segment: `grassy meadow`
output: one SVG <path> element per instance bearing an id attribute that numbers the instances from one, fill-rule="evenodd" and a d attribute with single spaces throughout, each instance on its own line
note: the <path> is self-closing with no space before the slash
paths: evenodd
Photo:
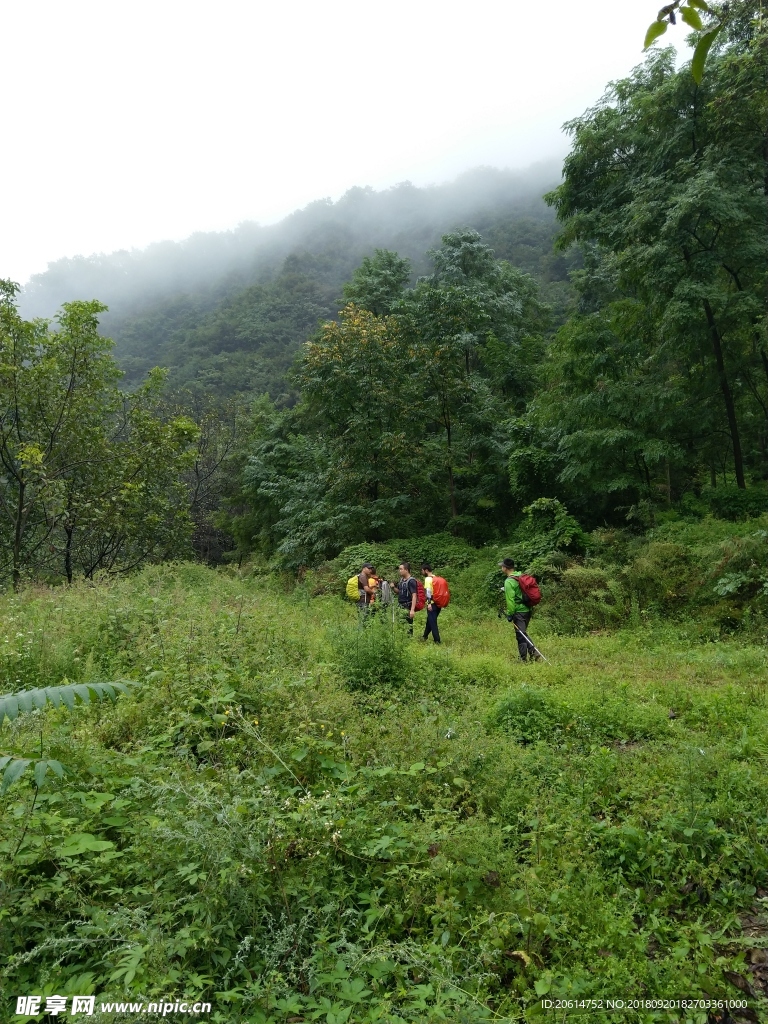
<path id="1" fill-rule="evenodd" d="M 100 999 L 204 996 L 214 1004 L 209 1020 L 234 1024 L 543 1021 L 729 1021 L 725 1011 L 556 1009 L 556 1000 L 697 998 L 749 1000 L 745 1019 L 768 1021 L 768 649 L 757 635 L 713 638 L 683 619 L 650 618 L 632 626 L 565 634 L 543 606 L 530 629 L 550 663 L 518 664 L 512 627 L 487 603 L 456 600 L 441 616 L 442 648 L 408 638 L 384 616 L 361 630 L 354 607 L 337 595 L 272 574 L 211 569 L 187 563 L 151 567 L 128 579 L 66 588 L 32 588 L 0 598 L 0 694 L 69 682 L 135 681 L 118 699 L 33 710 L 1 725 L 0 753 L 61 762 L 63 777 L 49 770 L 38 789 L 30 768 L 0 796 L 0 982 L 3 1020 L 11 1020 L 17 994 L 97 994 L 95 1020 L 137 1020 L 136 1015 L 99 1012 Z"/>

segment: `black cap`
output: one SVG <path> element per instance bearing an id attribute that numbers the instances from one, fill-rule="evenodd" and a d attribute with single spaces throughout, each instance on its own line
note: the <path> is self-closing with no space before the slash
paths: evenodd
<path id="1" fill-rule="evenodd" d="M 498 564 L 500 568 L 513 569 L 515 568 L 515 564 L 512 558 L 507 557 L 500 562 Z"/>

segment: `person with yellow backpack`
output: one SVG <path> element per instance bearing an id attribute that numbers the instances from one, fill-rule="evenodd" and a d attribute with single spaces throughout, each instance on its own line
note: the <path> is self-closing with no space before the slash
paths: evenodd
<path id="1" fill-rule="evenodd" d="M 370 563 L 366 563 L 362 568 L 361 572 L 349 578 L 346 585 L 346 595 L 348 599 L 356 602 L 359 610 L 366 612 L 375 599 L 375 587 L 371 585 L 371 577 L 375 578 L 375 569 Z"/>

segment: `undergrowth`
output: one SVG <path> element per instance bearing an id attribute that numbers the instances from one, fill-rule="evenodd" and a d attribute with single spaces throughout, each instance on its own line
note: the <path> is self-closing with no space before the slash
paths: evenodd
<path id="1" fill-rule="evenodd" d="M 733 979 L 752 985 L 754 1013 L 767 1013 L 752 953 L 768 945 L 768 659 L 764 645 L 726 639 L 706 643 L 695 625 L 669 621 L 588 636 L 559 634 L 555 619 L 535 616 L 530 630 L 550 663 L 518 664 L 511 627 L 490 608 L 455 601 L 440 617 L 443 646 L 421 645 L 385 618 L 364 626 L 342 597 L 311 597 L 311 582 L 287 593 L 281 578 L 251 578 L 184 564 L 147 569 L 131 579 L 64 589 L 32 589 L 2 598 L 3 694 L 50 685 L 126 679 L 139 683 L 112 703 L 35 708 L 2 726 L 0 754 L 56 760 L 65 774 L 17 780 L 0 799 L 0 979 L 5 1007 L 20 993 L 97 995 L 101 998 L 206 997 L 218 1022 L 476 1022 L 563 1019 L 542 1008 L 541 998 L 669 997 L 744 998 Z M 707 1021 L 706 1012 L 649 1011 L 595 1016 L 602 1021 Z"/>

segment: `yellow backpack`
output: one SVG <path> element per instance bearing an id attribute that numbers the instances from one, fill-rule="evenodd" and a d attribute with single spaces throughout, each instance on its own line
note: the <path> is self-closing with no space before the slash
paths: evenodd
<path id="1" fill-rule="evenodd" d="M 354 575 L 347 580 L 346 589 L 346 596 L 351 600 L 357 602 L 360 598 L 360 593 L 358 575 Z"/>

